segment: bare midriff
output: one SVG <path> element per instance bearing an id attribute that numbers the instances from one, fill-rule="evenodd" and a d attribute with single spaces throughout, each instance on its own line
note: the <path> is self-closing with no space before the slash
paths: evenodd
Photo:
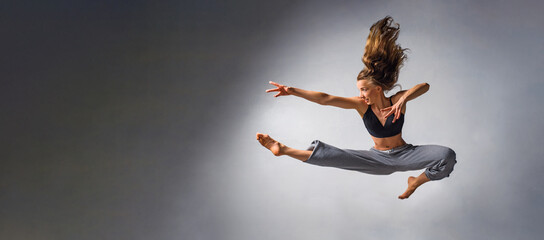
<path id="1" fill-rule="evenodd" d="M 379 138 L 371 136 L 375 144 L 374 148 L 378 150 L 387 150 L 405 145 L 406 143 L 402 138 L 402 133 L 400 133 L 396 135 L 395 136 L 383 138 Z"/>

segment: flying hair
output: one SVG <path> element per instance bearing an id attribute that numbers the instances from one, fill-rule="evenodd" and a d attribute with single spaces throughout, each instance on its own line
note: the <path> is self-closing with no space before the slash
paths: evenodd
<path id="1" fill-rule="evenodd" d="M 409 49 L 403 49 L 400 45 L 396 43 L 400 30 L 400 25 L 397 23 L 393 23 L 393 17 L 387 16 L 372 25 L 366 43 L 362 60 L 365 66 L 358 76 L 356 80 L 369 80 L 373 85 L 381 86 L 383 90 L 388 91 L 395 87 L 398 77 L 399 71 L 407 57 L 405 52 Z"/>

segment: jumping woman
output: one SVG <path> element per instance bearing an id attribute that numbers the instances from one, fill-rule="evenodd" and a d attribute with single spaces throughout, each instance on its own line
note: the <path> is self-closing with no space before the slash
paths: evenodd
<path id="1" fill-rule="evenodd" d="M 429 90 L 429 84 L 421 83 L 408 90 L 400 91 L 388 98 L 384 95 L 384 91 L 389 91 L 394 87 L 397 81 L 399 71 L 406 59 L 405 49 L 401 48 L 396 42 L 399 32 L 399 24 L 393 24 L 393 19 L 388 16 L 372 25 L 367 40 L 362 60 L 365 66 L 358 75 L 356 85 L 360 92 L 359 96 L 350 98 L 335 96 L 324 93 L 300 89 L 271 82 L 276 88 L 265 91 L 278 93 L 273 97 L 292 95 L 323 105 L 328 105 L 348 109 L 355 109 L 361 117 L 375 144 L 370 150 L 362 150 L 340 149 L 317 140 L 313 141 L 307 150 L 300 150 L 289 147 L 273 139 L 269 135 L 257 133 L 257 140 L 276 156 L 286 155 L 310 164 L 359 171 L 364 173 L 380 175 L 387 175 L 397 171 L 426 170 L 417 177 L 408 177 L 408 189 L 398 197 L 405 200 L 421 185 L 432 180 L 439 180 L 449 176 L 456 162 L 456 155 L 454 151 L 447 147 L 435 145 L 417 145 L 407 144 L 402 137 L 402 131 L 407 102 L 416 98 Z"/>

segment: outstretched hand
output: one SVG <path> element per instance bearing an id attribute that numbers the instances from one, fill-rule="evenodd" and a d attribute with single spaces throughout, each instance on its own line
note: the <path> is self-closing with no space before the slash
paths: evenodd
<path id="1" fill-rule="evenodd" d="M 385 112 L 390 111 L 383 117 L 388 118 L 392 113 L 395 116 L 391 123 L 393 123 L 400 117 L 402 108 L 404 104 L 404 101 L 402 100 L 398 100 L 395 104 L 389 107 L 380 110 L 383 112 Z"/>
<path id="2" fill-rule="evenodd" d="M 269 89 L 265 91 L 268 93 L 269 92 L 278 92 L 274 97 L 289 95 L 288 90 L 289 87 L 270 81 L 268 82 L 278 88 L 273 89 Z"/>

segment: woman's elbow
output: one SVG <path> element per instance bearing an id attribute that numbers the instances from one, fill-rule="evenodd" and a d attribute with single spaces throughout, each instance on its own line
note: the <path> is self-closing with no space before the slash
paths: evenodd
<path id="1" fill-rule="evenodd" d="M 318 96 L 316 103 L 320 104 L 321 105 L 328 105 L 331 100 L 331 96 L 329 94 L 325 93 L 319 93 Z"/>
<path id="2" fill-rule="evenodd" d="M 423 90 L 425 91 L 423 92 L 427 92 L 430 88 L 430 84 L 426 83 L 421 83 L 420 85 L 421 85 Z"/>

